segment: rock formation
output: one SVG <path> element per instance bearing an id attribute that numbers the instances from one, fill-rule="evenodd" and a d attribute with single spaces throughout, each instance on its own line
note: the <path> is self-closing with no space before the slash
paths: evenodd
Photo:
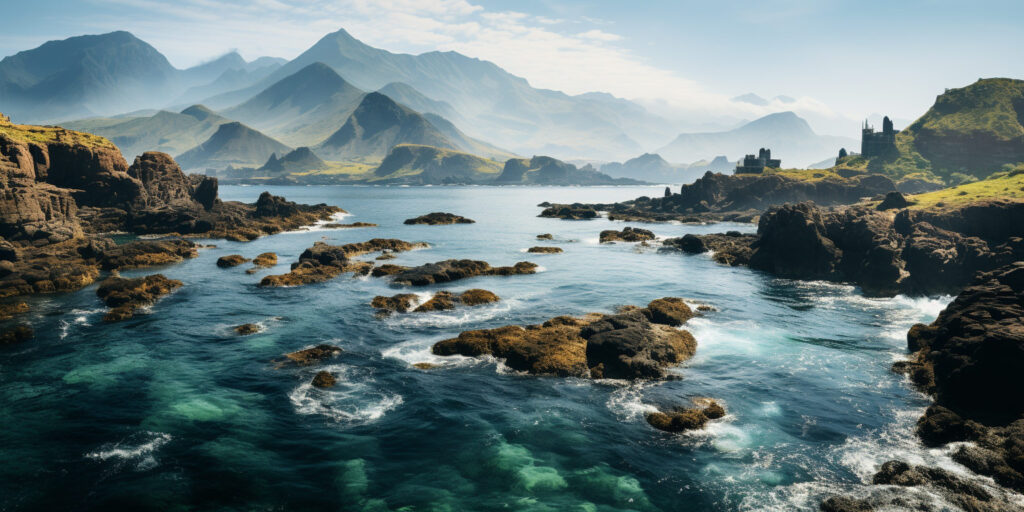
<path id="1" fill-rule="evenodd" d="M 169 279 L 161 274 L 156 274 L 138 278 L 122 278 L 118 276 L 112 276 L 103 281 L 97 290 L 97 294 L 111 310 L 104 317 L 104 322 L 110 322 L 124 320 L 132 317 L 136 309 L 154 303 L 156 300 L 182 286 L 182 281 Z"/>
<path id="2" fill-rule="evenodd" d="M 471 277 L 489 275 L 509 276 L 511 275 L 535 274 L 537 265 L 530 262 L 519 262 L 512 266 L 500 267 L 493 267 L 485 261 L 473 260 L 456 260 L 452 259 L 423 265 L 411 268 L 389 265 L 381 266 L 387 268 L 387 273 L 382 272 L 379 275 L 394 275 L 394 283 L 403 285 L 420 286 L 448 282 Z M 373 274 L 378 277 L 377 272 Z"/>
<path id="3" fill-rule="evenodd" d="M 549 205 L 541 212 L 540 217 L 559 218 L 565 220 L 588 220 L 596 218 L 599 216 L 596 210 L 592 207 L 576 203 L 571 205 Z"/>
<path id="4" fill-rule="evenodd" d="M 415 225 L 419 224 L 426 225 L 439 225 L 462 224 L 472 224 L 476 221 L 450 213 L 438 212 L 434 212 L 417 217 L 404 220 L 405 225 Z"/>
<path id="5" fill-rule="evenodd" d="M 667 412 L 656 412 L 646 415 L 646 421 L 654 428 L 668 432 L 680 432 L 699 429 L 703 428 L 709 420 L 718 419 L 726 415 L 725 409 L 714 400 L 706 399 L 693 400 L 698 407 L 680 408 Z"/>
<path id="6" fill-rule="evenodd" d="M 642 379 L 663 377 L 666 369 L 691 357 L 696 349 L 696 342 L 688 332 L 670 326 L 680 324 L 693 314 L 681 299 L 667 298 L 652 302 L 647 308 L 635 308 L 613 315 L 592 314 L 579 318 L 564 316 L 553 318 L 540 325 L 504 327 L 463 332 L 456 338 L 440 341 L 433 346 L 433 354 L 474 356 L 489 355 L 503 359 L 510 368 L 535 374 L 592 378 Z"/>
<path id="7" fill-rule="evenodd" d="M 630 242 L 641 242 L 655 239 L 656 237 L 652 231 L 639 228 L 627 227 L 620 231 L 612 230 L 605 230 L 600 232 L 599 237 L 600 243 L 608 243 L 617 241 Z"/>
<path id="8" fill-rule="evenodd" d="M 387 250 L 393 252 L 398 252 L 427 247 L 426 243 L 411 243 L 396 239 L 373 239 L 366 242 L 345 244 L 341 246 L 334 246 L 321 242 L 317 242 L 301 254 L 298 262 L 291 264 L 291 270 L 287 274 L 266 276 L 260 281 L 260 286 L 265 287 L 295 286 L 326 281 L 334 278 L 343 273 L 352 272 L 363 275 L 368 274 L 373 267 L 373 263 L 351 259 L 359 255 Z"/>
<path id="9" fill-rule="evenodd" d="M 543 254 L 553 254 L 562 253 L 563 249 L 559 247 L 549 246 L 536 246 L 530 247 L 527 251 L 528 253 Z"/>

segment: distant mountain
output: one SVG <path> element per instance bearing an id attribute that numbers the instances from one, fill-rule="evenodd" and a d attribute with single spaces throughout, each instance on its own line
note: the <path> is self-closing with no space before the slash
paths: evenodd
<path id="1" fill-rule="evenodd" d="M 773 157 L 782 159 L 783 167 L 802 167 L 836 154 L 841 147 L 857 147 L 860 143 L 852 138 L 818 135 L 812 130 L 807 122 L 792 112 L 781 112 L 766 116 L 729 131 L 681 134 L 667 146 L 659 149 L 658 153 L 673 161 L 690 161 L 713 155 L 725 155 L 730 159 L 737 159 L 746 154 L 756 153 L 759 148 L 771 148 Z"/>
<path id="2" fill-rule="evenodd" d="M 264 79 L 288 61 L 284 59 L 269 57 L 261 57 L 249 62 L 242 61 L 240 55 L 236 60 L 237 53 L 233 52 L 217 60 L 184 71 L 187 73 L 198 68 L 205 68 L 209 70 L 215 67 L 219 69 L 219 73 L 207 73 L 197 74 L 201 79 L 195 78 L 190 81 L 199 83 L 188 87 L 174 102 L 179 103 L 193 103 L 209 97 L 252 86 Z"/>
<path id="3" fill-rule="evenodd" d="M 606 110 L 593 110 L 591 102 L 554 91 L 535 89 L 525 80 L 510 74 L 491 62 L 470 58 L 455 52 L 430 52 L 419 55 L 395 54 L 363 44 L 342 30 L 324 37 L 308 50 L 273 74 L 267 81 L 276 81 L 316 62 L 324 62 L 356 86 L 365 90 L 378 90 L 393 82 L 404 82 L 430 98 L 450 104 L 468 123 L 463 127 L 470 135 L 500 141 L 514 151 L 530 150 L 549 145 L 565 149 L 566 156 L 582 155 L 604 157 L 638 153 L 641 148 L 618 123 L 630 114 L 608 116 Z"/>
<path id="4" fill-rule="evenodd" d="M 225 115 L 251 125 L 288 143 L 300 145 L 312 145 L 322 141 L 353 112 L 363 98 L 364 92 L 348 83 L 331 68 L 323 63 L 315 62 L 276 82 L 244 103 L 224 111 Z"/>
<path id="5" fill-rule="evenodd" d="M 770 101 L 756 94 L 752 93 L 748 93 L 742 95 L 731 98 L 731 101 L 734 102 L 745 103 L 757 106 L 766 106 L 770 104 Z"/>
<path id="6" fill-rule="evenodd" d="M 720 156 L 711 161 L 702 160 L 689 164 L 671 164 L 657 154 L 646 153 L 622 163 L 614 162 L 604 164 L 600 167 L 600 171 L 614 178 L 630 178 L 655 183 L 691 183 L 708 171 L 719 172 L 731 172 L 735 167 L 735 162 L 729 162 L 724 156 Z"/>
<path id="7" fill-rule="evenodd" d="M 183 169 L 220 169 L 229 166 L 249 166 L 254 167 L 262 165 L 274 154 L 285 154 L 291 151 L 289 147 L 239 122 L 231 122 L 220 125 L 215 133 L 203 143 L 174 158 Z"/>
<path id="8" fill-rule="evenodd" d="M 431 146 L 447 149 L 458 149 L 457 144 L 446 137 L 429 121 L 423 116 L 382 94 L 374 92 L 366 95 L 342 127 L 313 149 L 320 155 L 330 160 L 381 159 L 397 144 L 413 144 Z"/>
<path id="9" fill-rule="evenodd" d="M 424 114 L 433 114 L 450 119 L 456 119 L 460 116 L 455 109 L 447 102 L 434 100 L 424 95 L 410 85 L 399 82 L 392 82 L 381 88 L 377 91 L 412 109 Z"/>
<path id="10" fill-rule="evenodd" d="M 446 119 L 438 115 L 431 113 L 427 113 L 422 116 L 429 121 L 442 135 L 455 144 L 457 148 L 463 151 L 488 158 L 503 160 L 514 157 L 515 155 L 485 142 L 474 139 L 461 132 L 455 125 Z"/>
<path id="11" fill-rule="evenodd" d="M 300 147 L 278 158 L 276 153 L 271 155 L 267 161 L 258 171 L 256 175 L 261 176 L 273 176 L 327 169 L 327 164 L 316 155 L 312 151 L 309 147 Z"/>
<path id="12" fill-rule="evenodd" d="M 375 179 L 393 183 L 400 183 L 424 185 L 461 184 L 482 183 L 492 181 L 502 169 L 498 162 L 462 152 L 421 145 L 400 144 L 394 147 L 374 172 Z"/>
<path id="13" fill-rule="evenodd" d="M 595 170 L 589 164 L 579 169 L 575 165 L 545 156 L 535 156 L 530 159 L 511 159 L 506 162 L 500 175 L 495 179 L 494 184 L 501 185 L 520 184 L 543 185 L 586 185 L 639 184 L 643 181 L 624 178 L 613 178 Z"/>
<path id="14" fill-rule="evenodd" d="M 49 121 L 140 109 L 154 106 L 153 98 L 172 93 L 177 71 L 160 52 L 127 32 L 114 32 L 107 34 L 74 37 L 60 41 L 50 41 L 34 49 L 20 52 L 0 60 L 0 110 L 23 122 Z"/>
<path id="15" fill-rule="evenodd" d="M 184 70 L 181 74 L 186 77 L 190 82 L 201 83 L 208 83 L 221 76 L 225 71 L 234 70 L 246 71 L 247 62 L 236 52 L 232 51 L 220 57 L 204 63 Z"/>
<path id="16" fill-rule="evenodd" d="M 150 116 L 129 118 L 95 118 L 61 123 L 64 127 L 106 137 L 118 147 L 125 158 L 130 161 L 147 151 L 161 151 L 172 155 L 181 153 L 202 143 L 215 133 L 220 125 L 232 121 L 221 116 L 202 105 L 193 105 L 179 113 L 160 111 Z"/>

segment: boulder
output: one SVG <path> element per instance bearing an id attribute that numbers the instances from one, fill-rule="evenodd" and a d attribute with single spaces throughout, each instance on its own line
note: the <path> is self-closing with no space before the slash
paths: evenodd
<path id="1" fill-rule="evenodd" d="M 439 225 L 462 224 L 472 224 L 476 221 L 450 213 L 438 212 L 434 212 L 414 218 L 406 219 L 403 223 L 407 225 Z"/>
<path id="2" fill-rule="evenodd" d="M 420 286 L 448 282 L 471 277 L 489 275 L 499 275 L 504 276 L 530 274 L 536 273 L 537 264 L 529 262 L 519 262 L 510 267 L 493 267 L 485 261 L 471 260 L 447 260 L 405 269 L 394 273 L 394 283 L 403 285 Z"/>
<path id="3" fill-rule="evenodd" d="M 562 253 L 563 249 L 559 247 L 545 246 L 535 246 L 528 249 L 527 252 L 531 253 L 540 254 L 553 254 Z"/>
<path id="4" fill-rule="evenodd" d="M 646 420 L 654 428 L 669 432 L 680 432 L 701 429 L 711 420 L 718 419 L 725 416 L 725 409 L 714 400 L 706 399 L 695 400 L 697 407 L 681 408 L 668 412 L 655 412 L 647 415 Z"/>
<path id="5" fill-rule="evenodd" d="M 247 323 L 235 327 L 234 330 L 238 335 L 245 336 L 250 335 L 258 333 L 263 329 L 257 324 L 251 323 Z"/>
<path id="6" fill-rule="evenodd" d="M 313 387 L 322 388 L 328 388 L 333 387 L 336 383 L 336 379 L 334 375 L 327 371 L 323 370 L 318 372 L 314 377 L 311 383 Z"/>
<path id="7" fill-rule="evenodd" d="M 327 344 L 323 344 L 286 354 L 284 355 L 286 361 L 302 366 L 306 366 L 320 362 L 342 353 L 342 349 L 336 346 Z"/>
<path id="8" fill-rule="evenodd" d="M 242 255 L 235 254 L 220 257 L 216 262 L 216 265 L 221 268 L 228 268 L 238 266 L 251 260 L 243 257 Z"/>
<path id="9" fill-rule="evenodd" d="M 894 209 L 903 209 L 913 204 L 905 198 L 901 192 L 897 191 L 886 193 L 885 197 L 876 208 L 877 209 L 882 211 Z"/>
<path id="10" fill-rule="evenodd" d="M 610 230 L 605 230 L 600 233 L 599 237 L 600 243 L 606 243 L 618 241 L 629 242 L 641 242 L 655 239 L 656 237 L 652 231 L 639 228 L 625 227 L 622 231 Z"/>

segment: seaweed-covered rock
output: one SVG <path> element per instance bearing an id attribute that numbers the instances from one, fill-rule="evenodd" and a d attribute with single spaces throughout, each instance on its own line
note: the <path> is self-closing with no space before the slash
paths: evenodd
<path id="1" fill-rule="evenodd" d="M 725 415 L 725 410 L 718 402 L 708 399 L 696 400 L 698 407 L 682 408 L 667 412 L 655 412 L 647 415 L 646 420 L 654 428 L 669 432 L 680 432 L 699 429 L 703 428 L 709 420 L 719 419 Z"/>
<path id="2" fill-rule="evenodd" d="M 649 230 L 627 226 L 622 231 L 610 230 L 604 230 L 599 235 L 599 239 L 600 243 L 606 243 L 618 241 L 629 242 L 641 242 L 655 239 L 656 238 L 653 232 Z"/>
<path id="3" fill-rule="evenodd" d="M 596 218 L 599 216 L 597 212 L 594 208 L 585 205 L 577 204 L 571 205 L 553 205 L 544 209 L 539 216 L 542 217 L 557 218 L 565 220 L 588 220 Z"/>
<path id="4" fill-rule="evenodd" d="M 415 286 L 420 286 L 453 281 L 476 276 L 495 275 L 506 276 L 515 275 L 532 274 L 536 273 L 537 264 L 529 262 L 519 262 L 509 267 L 493 267 L 485 261 L 471 260 L 456 260 L 452 259 L 401 270 L 394 274 L 394 283 Z"/>
<path id="5" fill-rule="evenodd" d="M 34 337 L 34 330 L 29 326 L 24 324 L 20 324 L 6 329 L 0 332 L 0 346 L 21 343 Z"/>
<path id="6" fill-rule="evenodd" d="M 111 322 L 131 318 L 137 308 L 151 304 L 161 297 L 182 286 L 182 281 L 169 279 L 161 274 L 155 274 L 138 278 L 123 278 L 115 275 L 108 278 L 101 283 L 97 290 L 97 294 L 111 310 L 104 317 L 104 321 Z"/>
<path id="7" fill-rule="evenodd" d="M 414 218 L 406 219 L 403 223 L 407 225 L 439 225 L 462 224 L 472 224 L 476 221 L 450 213 L 440 212 L 434 212 Z"/>
<path id="8" fill-rule="evenodd" d="M 320 362 L 342 353 L 342 349 L 336 346 L 327 344 L 322 344 L 316 346 L 285 354 L 286 361 L 302 366 L 306 366 Z"/>
<path id="9" fill-rule="evenodd" d="M 362 275 L 369 274 L 373 266 L 370 262 L 358 261 L 351 258 L 368 253 L 383 251 L 400 252 L 428 246 L 424 243 L 412 243 L 396 239 L 373 239 L 365 242 L 347 244 L 339 246 L 330 245 L 322 242 L 317 242 L 301 254 L 298 262 L 292 264 L 290 272 L 286 274 L 265 276 L 260 282 L 260 286 L 265 287 L 295 286 L 326 281 L 334 278 L 343 273 L 350 272 Z"/>
<path id="10" fill-rule="evenodd" d="M 228 268 L 238 266 L 251 260 L 249 260 L 241 255 L 235 254 L 220 257 L 216 262 L 216 265 L 221 268 Z"/>
<path id="11" fill-rule="evenodd" d="M 530 248 L 526 251 L 530 253 L 543 254 L 553 254 L 562 253 L 563 249 L 559 247 L 547 246 L 535 246 Z"/>
<path id="12" fill-rule="evenodd" d="M 316 374 L 311 382 L 312 386 L 319 388 L 326 388 L 333 387 L 336 383 L 336 377 L 325 369 Z"/>
<path id="13" fill-rule="evenodd" d="M 234 331 L 241 336 L 245 336 L 258 333 L 262 330 L 258 324 L 252 323 L 247 323 L 235 327 Z"/>

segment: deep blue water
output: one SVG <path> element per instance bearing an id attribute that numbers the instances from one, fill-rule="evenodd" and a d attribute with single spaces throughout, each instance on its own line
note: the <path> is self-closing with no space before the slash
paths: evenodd
<path id="1" fill-rule="evenodd" d="M 913 440 L 911 426 L 928 402 L 888 367 L 905 352 L 905 332 L 913 322 L 933 320 L 949 298 L 866 299 L 850 286 L 780 280 L 750 270 L 717 265 L 708 257 L 659 252 L 629 244 L 598 245 L 599 230 L 625 225 L 602 220 L 576 222 L 537 218 L 539 202 L 610 201 L 663 193 L 663 188 L 279 187 L 270 191 L 299 202 L 328 202 L 350 211 L 344 222 L 376 222 L 380 228 L 285 233 L 246 243 L 220 242 L 183 264 L 125 274 L 164 273 L 186 285 L 130 321 L 106 325 L 94 285 L 75 293 L 32 299 L 36 340 L 0 350 L 0 510 L 282 510 L 449 511 L 467 510 L 594 511 L 814 510 L 824 494 L 837 491 L 859 493 L 878 464 L 898 455 L 911 461 L 944 460 L 942 451 L 926 451 Z M 642 384 L 516 375 L 493 360 L 433 357 L 429 346 L 462 330 L 539 322 L 558 315 L 613 311 L 618 305 L 643 304 L 661 296 L 678 296 L 713 305 L 719 310 L 688 323 L 699 344 L 696 357 L 675 370 L 682 379 Z M 544 268 L 533 276 L 483 277 L 415 291 L 490 289 L 503 298 L 498 304 L 434 314 L 411 314 L 378 321 L 368 304 L 373 296 L 400 292 L 383 279 L 343 277 L 318 285 L 263 290 L 255 286 L 263 274 L 282 273 L 312 242 L 347 243 L 376 237 L 430 242 L 432 248 L 400 254 L 394 263 L 411 265 L 451 258 L 483 259 L 497 266 L 530 259 Z M 642 417 L 653 408 L 688 404 L 691 397 L 714 397 L 726 405 L 729 415 L 701 432 L 673 435 L 652 430 Z M 273 361 L 284 353 L 325 342 L 339 344 L 346 352 L 323 366 L 278 368 Z M 255 275 L 214 266 L 217 257 L 238 252 L 250 258 L 266 250 L 279 253 L 279 266 Z M 401 220 L 433 211 L 448 211 L 476 219 L 476 225 L 404 226 Z M 697 226 L 658 224 L 646 226 L 660 236 L 753 229 L 752 225 Z M 525 254 L 539 233 L 553 233 L 564 255 Z M 340 384 L 329 391 L 310 388 L 309 379 L 323 367 L 337 374 Z M 253 201 L 264 187 L 221 187 L 222 199 Z M 267 329 L 254 336 L 236 337 L 232 326 L 257 321 Z M 410 366 L 417 362 L 436 362 L 443 367 L 425 372 Z"/>

